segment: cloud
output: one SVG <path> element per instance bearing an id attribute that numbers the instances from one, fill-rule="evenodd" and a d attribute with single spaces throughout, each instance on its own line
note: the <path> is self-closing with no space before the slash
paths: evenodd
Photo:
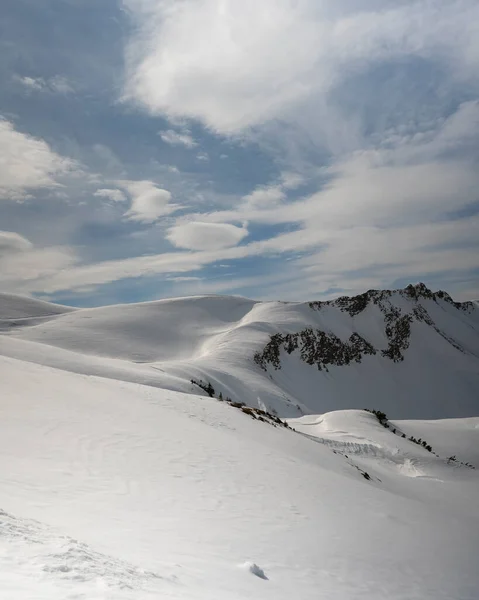
<path id="1" fill-rule="evenodd" d="M 281 173 L 281 184 L 284 190 L 293 190 L 301 186 L 305 181 L 305 177 L 301 174 L 288 171 Z"/>
<path id="2" fill-rule="evenodd" d="M 260 3 L 250 0 L 184 0 L 180 2 L 173 0 L 125 0 L 137 25 L 128 47 L 125 98 L 134 101 L 151 113 L 198 119 L 217 132 L 229 134 L 279 118 L 291 117 L 291 111 L 310 99 L 318 107 L 318 97 L 324 98 L 339 83 L 375 64 L 412 56 L 427 60 L 434 56 L 445 63 L 454 79 L 477 79 L 479 5 L 469 0 L 436 3 L 419 1 L 401 2 L 369 0 L 358 5 L 348 0 L 329 2 L 313 0 L 264 0 Z"/>
<path id="3" fill-rule="evenodd" d="M 68 79 L 62 76 L 58 75 L 46 80 L 40 77 L 35 78 L 27 76 L 20 76 L 18 75 L 14 77 L 15 81 L 22 85 L 27 92 L 41 92 L 39 91 L 50 92 L 61 94 L 69 94 L 74 92 L 74 89 Z"/>
<path id="4" fill-rule="evenodd" d="M 189 276 L 180 276 L 176 277 L 167 277 L 168 281 L 171 281 L 175 283 L 183 283 L 196 281 L 201 281 L 201 277 Z"/>
<path id="5" fill-rule="evenodd" d="M 0 256 L 4 256 L 7 254 L 18 252 L 27 251 L 32 248 L 32 244 L 25 238 L 17 233 L 13 232 L 4 231 L 0 231 Z"/>
<path id="6" fill-rule="evenodd" d="M 68 290 L 76 290 L 88 287 L 106 284 L 128 278 L 151 277 L 159 274 L 188 273 L 202 268 L 205 263 L 201 256 L 186 252 L 179 252 L 175 253 L 167 253 L 156 255 L 134 257 L 122 260 L 116 260 L 100 261 L 93 264 L 74 266 L 68 269 L 59 270 L 51 275 L 39 281 L 29 282 L 29 291 L 41 291 L 45 293 L 53 293 Z"/>
<path id="7" fill-rule="evenodd" d="M 161 131 L 159 132 L 161 139 L 166 143 L 172 145 L 182 145 L 190 149 L 198 145 L 197 143 L 190 134 L 185 132 L 181 133 L 175 131 L 170 129 L 171 130 Z"/>
<path id="8" fill-rule="evenodd" d="M 122 180 L 117 182 L 119 186 L 127 190 L 131 197 L 131 207 L 125 214 L 128 220 L 146 223 L 152 223 L 158 220 L 162 216 L 167 215 L 179 209 L 178 205 L 170 204 L 171 197 L 171 193 L 167 190 L 160 188 L 154 183 L 148 180 L 133 181 L 127 180 Z"/>
<path id="9" fill-rule="evenodd" d="M 193 250 L 218 250 L 236 245 L 249 234 L 245 226 L 241 228 L 230 224 L 222 224 L 195 222 L 189 222 L 174 226 L 168 230 L 167 238 L 171 243 L 177 247 Z"/>
<path id="10" fill-rule="evenodd" d="M 352 292 L 391 285 L 396 279 L 429 277 L 446 282 L 468 281 L 469 289 L 477 289 L 473 275 L 479 253 L 477 210 L 479 118 L 479 4 L 471 0 L 430 1 L 422 0 L 242 0 L 122 0 L 133 20 L 127 43 L 124 99 L 152 117 L 110 109 L 119 60 L 97 87 L 77 70 L 54 64 L 46 72 L 30 50 L 28 77 L 14 77 L 16 91 L 20 114 L 46 137 L 42 140 L 20 132 L 20 126 L 0 120 L 0 185 L 3 197 L 18 200 L 39 195 L 38 188 L 52 188 L 36 206 L 2 203 L 0 219 L 4 228 L 32 232 L 59 244 L 46 249 L 11 231 L 1 237 L 2 271 L 10 270 L 9 281 L 26 291 L 88 290 L 127 278 L 156 277 L 156 281 L 138 281 L 138 294 L 167 280 L 184 289 L 224 291 L 248 288 L 247 295 L 305 299 L 340 288 Z M 66 175 L 76 167 L 45 142 L 56 138 L 93 169 L 74 181 Z M 113 25 L 98 32 L 106 35 L 103 59 L 125 39 Z M 84 254 L 84 263 L 65 245 L 72 238 Z M 61 97 L 82 90 L 81 105 Z M 115 300 L 128 283 L 101 297 Z M 68 139 L 73 121 L 81 135 Z M 167 118 L 169 125 L 158 126 L 157 114 Z M 48 269 L 43 271 L 35 255 L 42 256 Z M 229 269 L 214 269 L 221 260 Z M 4 108 L 14 114 L 15 104 Z M 66 73 L 52 78 L 49 72 Z"/>
<path id="11" fill-rule="evenodd" d="M 57 75 L 48 81 L 49 86 L 52 91 L 61 94 L 69 94 L 74 92 L 74 88 L 67 78 Z"/>
<path id="12" fill-rule="evenodd" d="M 15 80 L 22 85 L 28 90 L 31 91 L 36 90 L 40 90 L 44 89 L 45 85 L 45 81 L 41 78 L 34 78 L 27 76 L 15 76 Z"/>
<path id="13" fill-rule="evenodd" d="M 114 189 L 104 188 L 96 190 L 93 195 L 96 197 L 100 197 L 108 199 L 114 202 L 125 202 L 127 199 L 124 193 L 118 189 Z"/>
<path id="14" fill-rule="evenodd" d="M 63 247 L 36 248 L 29 240 L 15 232 L 0 231 L 0 282 L 4 290 L 20 293 L 28 293 L 35 288 L 41 290 L 43 284 L 39 282 L 46 277 L 53 276 L 62 270 L 74 265 L 77 260 L 71 248 Z"/>
<path id="15" fill-rule="evenodd" d="M 57 178 L 77 168 L 73 160 L 62 157 L 54 152 L 46 142 L 15 130 L 13 124 L 6 120 L 0 120 L 0 199 L 22 200 L 28 196 L 28 192 L 38 188 L 45 188 L 58 186 Z"/>
<path id="16" fill-rule="evenodd" d="M 286 195 L 281 185 L 271 185 L 267 186 L 260 186 L 255 189 L 249 194 L 243 197 L 244 200 L 249 208 L 266 209 L 275 207 L 285 199 Z"/>

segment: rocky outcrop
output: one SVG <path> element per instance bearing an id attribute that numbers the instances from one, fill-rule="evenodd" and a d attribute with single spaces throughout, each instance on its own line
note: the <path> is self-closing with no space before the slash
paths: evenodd
<path id="1" fill-rule="evenodd" d="M 401 316 L 400 310 L 395 309 L 386 314 L 385 321 L 386 325 L 384 330 L 389 341 L 388 348 L 381 351 L 382 355 L 396 362 L 401 362 L 404 358 L 403 352 L 409 348 L 412 318 L 409 314 Z"/>
<path id="2" fill-rule="evenodd" d="M 263 351 L 255 354 L 254 360 L 265 371 L 269 363 L 276 369 L 281 369 L 281 350 L 291 355 L 295 350 L 299 350 L 302 361 L 310 365 L 316 365 L 319 370 L 328 370 L 328 366 L 333 365 L 342 366 L 347 365 L 354 361 L 358 363 L 362 360 L 363 356 L 376 354 L 374 347 L 357 333 L 352 334 L 347 342 L 343 342 L 334 334 L 308 328 L 297 333 L 291 334 L 277 334 L 273 335 Z"/>
<path id="3" fill-rule="evenodd" d="M 351 297 L 343 296 L 331 301 L 318 301 L 310 302 L 309 305 L 313 310 L 320 310 L 326 306 L 338 307 L 342 312 L 347 312 L 353 317 L 364 311 L 368 306 L 372 304 L 381 306 L 395 294 L 414 300 L 427 299 L 435 301 L 442 300 L 465 312 L 472 310 L 474 306 L 474 302 L 455 302 L 447 292 L 440 290 L 434 293 L 423 283 L 411 284 L 405 288 L 400 290 L 369 290 L 359 295 Z"/>
<path id="4" fill-rule="evenodd" d="M 310 365 L 316 365 L 319 370 L 328 370 L 328 366 L 345 366 L 353 362 L 360 363 L 365 355 L 374 355 L 378 353 L 394 362 L 403 361 L 406 352 L 410 345 L 411 325 L 414 321 L 422 322 L 433 328 L 436 332 L 457 349 L 464 353 L 463 348 L 437 327 L 427 310 L 419 301 L 423 299 L 437 302 L 441 300 L 449 303 L 459 310 L 470 311 L 474 306 L 472 302 L 457 303 L 444 291 L 433 292 L 422 283 L 415 285 L 408 285 L 404 290 L 372 290 L 353 297 L 341 297 L 335 300 L 322 302 L 318 301 L 309 303 L 309 307 L 315 311 L 320 311 L 327 306 L 337 308 L 343 312 L 347 312 L 353 319 L 372 305 L 378 308 L 384 315 L 384 334 L 388 341 L 387 348 L 376 348 L 357 333 L 353 333 L 347 341 L 343 341 L 333 333 L 316 329 L 308 328 L 295 333 L 275 333 L 262 351 L 254 354 L 254 361 L 265 371 L 270 364 L 276 370 L 281 369 L 281 353 L 289 354 L 298 351 L 302 361 Z M 402 309 L 393 303 L 393 296 L 407 298 L 412 304 L 411 311 L 403 313 Z"/>

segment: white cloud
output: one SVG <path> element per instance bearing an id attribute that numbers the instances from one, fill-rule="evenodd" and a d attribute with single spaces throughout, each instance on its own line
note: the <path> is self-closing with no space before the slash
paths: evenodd
<path id="1" fill-rule="evenodd" d="M 27 239 L 15 232 L 0 231 L 0 256 L 3 256 L 15 252 L 27 251 L 31 249 L 32 245 Z"/>
<path id="2" fill-rule="evenodd" d="M 170 129 L 165 131 L 160 131 L 159 134 L 162 140 L 166 143 L 173 145 L 182 145 L 190 149 L 198 145 L 197 143 L 189 133 L 185 132 L 180 133 Z"/>
<path id="3" fill-rule="evenodd" d="M 61 94 L 69 94 L 74 92 L 74 88 L 67 78 L 57 75 L 48 81 L 49 86 L 52 91 Z"/>
<path id="4" fill-rule="evenodd" d="M 46 142 L 15 130 L 11 122 L 4 120 L 0 120 L 0 199 L 5 199 L 21 200 L 28 196 L 28 191 L 37 188 L 53 187 L 58 185 L 56 178 L 64 175 L 75 168 L 74 162 L 55 153 Z"/>
<path id="5" fill-rule="evenodd" d="M 176 247 L 194 250 L 218 250 L 236 245 L 249 234 L 246 227 L 241 228 L 230 224 L 203 223 L 201 222 L 188 222 L 176 225 L 168 230 L 167 237 Z"/>
<path id="6" fill-rule="evenodd" d="M 159 274 L 180 273 L 188 273 L 202 268 L 205 263 L 204 258 L 193 253 L 183 252 L 136 257 L 130 259 L 105 261 L 87 265 L 75 266 L 71 268 L 60 270 L 38 282 L 31 282 L 29 290 L 34 291 L 41 291 L 45 293 L 52 293 L 65 290 L 81 289 L 86 287 L 100 285 L 128 278 L 150 276 Z"/>
<path id="7" fill-rule="evenodd" d="M 100 197 L 108 199 L 114 202 L 125 202 L 127 199 L 124 193 L 118 189 L 114 189 L 105 188 L 99 189 L 93 194 L 95 197 Z"/>
<path id="8" fill-rule="evenodd" d="M 275 207 L 283 201 L 287 197 L 281 185 L 271 185 L 269 186 L 259 186 L 249 194 L 243 198 L 249 209 L 270 209 Z"/>
<path id="9" fill-rule="evenodd" d="M 152 223 L 158 220 L 162 216 L 172 213 L 180 207 L 170 203 L 171 197 L 171 193 L 167 190 L 160 188 L 154 183 L 148 180 L 133 181 L 129 180 L 122 180 L 117 182 L 119 186 L 127 190 L 131 197 L 131 208 L 124 214 L 129 220 L 147 223 Z"/>
<path id="10" fill-rule="evenodd" d="M 61 247 L 36 248 L 29 240 L 17 233 L 13 232 L 0 231 L 0 283 L 3 290 L 20 293 L 27 293 L 35 289 L 41 290 L 43 283 L 39 283 L 43 278 L 53 276 L 64 269 L 71 267 L 75 264 L 76 258 L 71 248 Z"/>
<path id="11" fill-rule="evenodd" d="M 375 0 L 359 3 L 343 0 L 332 2 L 317 0 L 263 0 L 259 3 L 254 0 L 184 0 L 180 3 L 175 0 L 125 0 L 138 24 L 127 52 L 127 79 L 125 97 L 135 101 L 152 113 L 198 119 L 216 131 L 229 134 L 284 116 L 306 100 L 325 96 L 337 82 L 379 61 L 414 56 L 427 59 L 434 54 L 451 69 L 452 77 L 477 80 L 479 4 L 470 0 L 459 0 L 437 3 L 415 0 L 400 3 L 389 0 L 379 3 Z"/>
<path id="12" fill-rule="evenodd" d="M 204 152 L 199 152 L 196 156 L 197 160 L 202 161 L 208 162 L 210 159 L 208 153 L 203 151 Z"/>
<path id="13" fill-rule="evenodd" d="M 41 78 L 34 78 L 27 76 L 15 76 L 15 80 L 22 85 L 29 91 L 37 90 L 41 90 L 46 86 L 45 81 Z"/>
<path id="14" fill-rule="evenodd" d="M 189 276 L 180 276 L 176 277 L 167 277 L 168 281 L 171 281 L 175 283 L 183 283 L 196 281 L 201 281 L 201 277 Z"/>
<path id="15" fill-rule="evenodd" d="M 281 184 L 284 189 L 289 190 L 293 190 L 301 186 L 305 181 L 305 177 L 298 173 L 288 171 L 281 173 Z"/>

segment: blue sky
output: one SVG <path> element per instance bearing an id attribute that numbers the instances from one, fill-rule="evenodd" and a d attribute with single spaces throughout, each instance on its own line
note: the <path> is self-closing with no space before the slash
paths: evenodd
<path id="1" fill-rule="evenodd" d="M 474 0 L 363 0 L 241 0 L 2 0 L 0 14 L 0 289 L 82 306 L 204 293 L 239 294 L 261 299 L 305 300 L 423 281 L 432 287 L 446 289 L 459 299 L 479 298 L 479 4 Z"/>

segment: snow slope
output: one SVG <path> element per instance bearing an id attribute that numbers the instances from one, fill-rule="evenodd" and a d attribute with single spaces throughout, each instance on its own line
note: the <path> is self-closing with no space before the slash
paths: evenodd
<path id="1" fill-rule="evenodd" d="M 5 331 L 13 327 L 38 324 L 44 320 L 48 320 L 52 317 L 74 311 L 75 309 L 26 297 L 2 293 L 0 296 L 0 331 Z"/>
<path id="2" fill-rule="evenodd" d="M 67 371 L 144 384 L 165 389 L 190 393 L 203 393 L 190 381 L 200 379 L 212 383 L 216 393 L 250 405 L 277 411 L 284 418 L 345 408 L 379 407 L 395 418 L 431 418 L 476 416 L 479 411 L 479 310 L 474 303 L 456 304 L 443 292 L 435 294 L 420 285 L 393 292 L 371 292 L 354 298 L 322 303 L 255 302 L 239 297 L 196 297 L 71 311 L 57 306 L 21 299 L 0 294 L 0 355 L 46 365 Z M 279 349 L 279 368 L 267 361 L 260 364 L 254 359 L 269 347 L 273 335 L 300 337 L 306 331 L 319 332 L 347 348 L 352 335 L 358 336 L 375 351 L 341 365 L 336 358 L 321 369 L 302 360 L 299 348 L 288 355 L 283 345 Z M 410 319 L 409 330 L 396 362 L 383 355 L 400 332 L 405 320 Z"/>
<path id="3" fill-rule="evenodd" d="M 479 551 L 479 471 L 446 462 L 452 447 L 460 459 L 470 462 L 478 453 L 479 418 L 426 422 L 393 422 L 396 427 L 430 436 L 439 447 L 438 457 L 381 426 L 372 414 L 353 410 L 306 416 L 288 421 L 296 431 L 260 422 L 224 401 L 122 381 L 79 374 L 0 356 L 0 597 L 10 600 L 128 600 L 167 599 L 190 600 L 289 600 L 293 598 L 321 600 L 476 600 L 479 581 L 477 558 Z"/>

